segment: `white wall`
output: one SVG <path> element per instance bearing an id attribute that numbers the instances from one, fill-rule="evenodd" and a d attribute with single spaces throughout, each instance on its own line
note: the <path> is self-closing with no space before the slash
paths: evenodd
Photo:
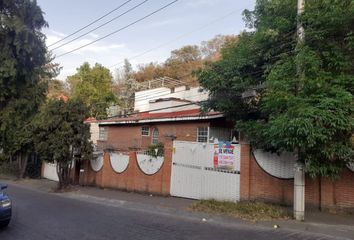
<path id="1" fill-rule="evenodd" d="M 194 109 L 198 109 L 200 108 L 199 105 L 194 104 L 185 106 L 182 105 L 190 104 L 187 102 L 185 102 L 173 100 L 168 100 L 170 101 L 162 101 L 150 103 L 149 108 L 150 111 L 156 110 L 159 110 L 152 113 L 174 112 L 179 111 L 181 111 Z M 175 107 L 177 106 L 181 106 L 182 107 Z M 157 109 L 162 109 L 160 110 Z"/>
<path id="2" fill-rule="evenodd" d="M 59 179 L 56 170 L 56 164 L 54 163 L 49 163 L 43 162 L 44 166 L 43 172 L 43 176 L 42 177 L 53 181 L 57 181 L 58 183 Z"/>
<path id="3" fill-rule="evenodd" d="M 149 101 L 158 99 L 163 98 L 178 98 L 191 101 L 200 101 L 207 100 L 208 98 L 208 93 L 206 92 L 199 92 L 200 88 L 198 87 L 192 88 L 188 90 L 187 90 L 185 86 L 181 86 L 175 88 L 173 93 L 171 93 L 171 89 L 164 87 L 137 92 L 135 94 L 135 105 L 134 110 L 137 111 L 141 111 L 139 112 L 151 110 L 149 105 Z"/>
<path id="4" fill-rule="evenodd" d="M 253 152 L 255 158 L 260 167 L 269 174 L 278 178 L 286 179 L 290 179 L 294 178 L 294 167 L 297 160 L 295 154 L 287 152 L 282 153 L 279 155 L 275 153 L 266 152 L 259 149 L 254 149 Z"/>
<path id="5" fill-rule="evenodd" d="M 148 111 L 149 109 L 149 101 L 151 100 L 155 100 L 161 98 L 166 98 L 170 97 L 169 94 L 171 93 L 171 89 L 163 87 L 160 88 L 152 89 L 151 89 L 138 92 L 135 92 L 135 96 L 134 109 L 136 111 L 141 111 L 139 112 Z"/>
<path id="6" fill-rule="evenodd" d="M 168 97 L 173 97 L 187 100 L 192 101 L 200 101 L 207 100 L 209 95 L 207 91 L 200 92 L 200 88 L 198 87 L 194 87 L 196 88 L 192 88 L 189 90 L 178 90 L 176 87 L 175 92 L 176 93 L 170 93 L 172 94 Z"/>

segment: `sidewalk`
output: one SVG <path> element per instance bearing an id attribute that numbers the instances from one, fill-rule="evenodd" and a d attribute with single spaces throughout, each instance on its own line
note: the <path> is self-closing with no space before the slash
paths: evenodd
<path id="1" fill-rule="evenodd" d="M 171 197 L 165 197 L 118 191 L 114 190 L 75 186 L 71 192 L 59 193 L 61 196 L 66 197 L 108 205 L 115 207 L 122 207 L 134 210 L 139 209 L 167 214 L 175 216 L 196 218 L 217 224 L 232 226 L 234 224 L 245 224 L 249 225 L 253 224 L 260 227 L 271 228 L 275 225 L 278 225 L 280 229 L 305 232 L 318 233 L 337 238 L 350 239 L 354 239 L 354 215 L 344 215 L 332 214 L 325 212 L 313 211 L 306 211 L 306 221 L 302 222 L 298 222 L 294 220 L 285 220 L 263 221 L 253 223 L 233 218 L 192 212 L 189 207 L 197 200 L 186 199 Z M 8 183 L 27 187 L 38 191 L 53 192 L 57 183 L 43 179 L 41 180 L 34 180 L 8 181 Z"/>

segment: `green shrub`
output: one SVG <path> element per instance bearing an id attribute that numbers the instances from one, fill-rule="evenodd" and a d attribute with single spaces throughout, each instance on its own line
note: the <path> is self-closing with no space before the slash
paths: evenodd
<path id="1" fill-rule="evenodd" d="M 160 157 L 164 156 L 164 144 L 160 142 L 160 143 L 149 145 L 151 146 L 148 146 L 147 154 L 150 156 L 155 157 Z M 157 148 L 157 152 L 156 150 Z"/>

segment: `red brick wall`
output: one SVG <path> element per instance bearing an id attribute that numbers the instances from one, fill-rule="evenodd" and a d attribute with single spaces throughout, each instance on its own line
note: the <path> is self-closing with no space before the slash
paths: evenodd
<path id="1" fill-rule="evenodd" d="M 164 123 L 160 123 L 145 125 L 123 125 L 107 126 L 108 130 L 108 134 L 107 141 L 99 141 L 99 145 L 104 149 L 112 149 L 125 151 L 133 149 L 146 149 L 151 143 L 152 132 L 155 127 L 159 130 L 159 142 L 165 143 L 165 141 L 170 141 L 171 137 L 168 136 L 176 136 L 176 140 L 189 141 L 196 141 L 197 137 L 197 127 L 209 126 L 209 122 L 203 121 L 198 121 L 192 122 L 188 122 Z M 146 126 L 150 127 L 150 136 L 141 136 L 141 126 Z"/>
<path id="2" fill-rule="evenodd" d="M 276 178 L 270 175 L 260 168 L 256 161 L 251 153 L 250 148 L 248 144 L 241 144 L 241 186 L 240 190 L 241 196 L 241 200 L 261 200 L 288 205 L 292 205 L 293 201 L 293 180 L 285 180 Z M 305 193 L 306 207 L 319 207 L 333 209 L 344 208 L 354 210 L 354 173 L 346 169 L 344 169 L 338 181 L 333 182 L 328 179 L 313 179 L 307 176 L 305 181 Z"/>
<path id="3" fill-rule="evenodd" d="M 136 152 L 130 152 L 130 158 L 128 168 L 122 173 L 117 173 L 111 168 L 109 153 L 105 153 L 104 158 L 104 163 L 102 168 L 99 172 L 95 172 L 91 169 L 89 161 L 85 164 L 85 170 L 84 185 L 93 185 L 104 188 L 110 188 L 138 192 L 151 193 L 161 195 L 170 195 L 171 164 L 172 160 L 172 141 L 165 141 L 165 153 L 164 162 L 160 170 L 155 175 L 146 175 L 140 170 L 136 159 Z"/>

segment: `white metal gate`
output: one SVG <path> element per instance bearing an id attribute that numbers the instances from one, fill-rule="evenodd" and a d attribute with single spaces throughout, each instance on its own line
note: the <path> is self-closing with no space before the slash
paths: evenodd
<path id="1" fill-rule="evenodd" d="M 214 144 L 206 143 L 189 142 L 181 141 L 174 141 L 173 148 L 171 183 L 171 195 L 173 196 L 197 199 L 211 199 L 233 201 L 238 201 L 240 198 L 240 145 L 233 145 L 235 153 L 234 170 L 225 170 L 214 168 Z"/>

